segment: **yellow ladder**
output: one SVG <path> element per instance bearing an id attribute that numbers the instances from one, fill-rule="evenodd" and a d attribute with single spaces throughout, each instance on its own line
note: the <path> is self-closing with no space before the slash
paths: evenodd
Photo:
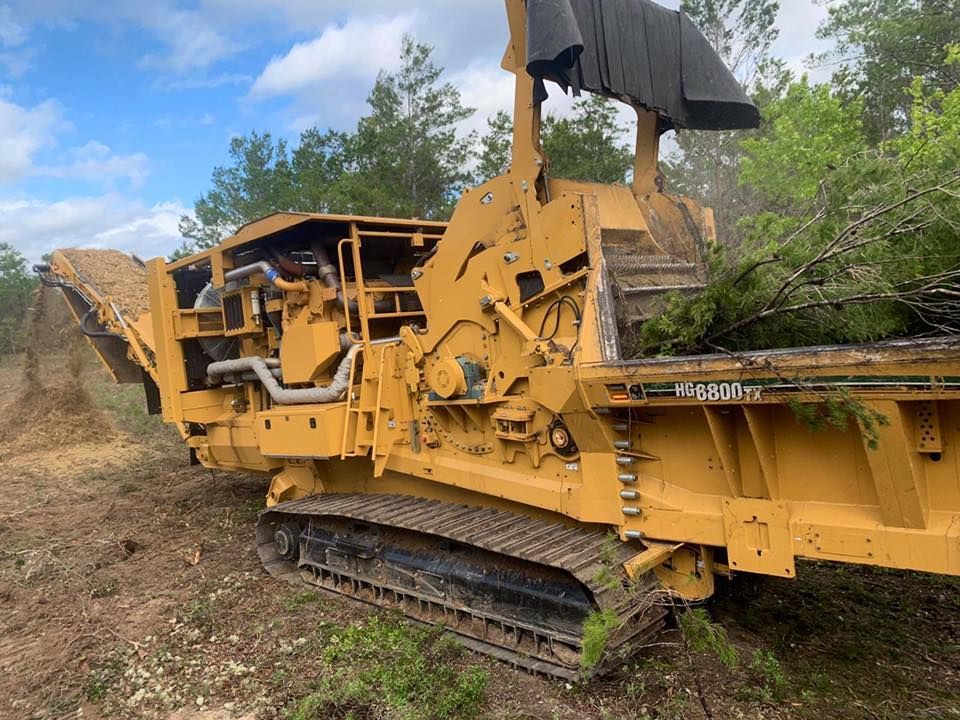
<path id="1" fill-rule="evenodd" d="M 370 352 L 373 347 L 365 345 L 354 356 L 350 371 L 349 390 L 346 402 L 346 419 L 341 447 L 341 458 L 366 456 L 373 452 L 373 461 L 379 466 L 389 453 L 380 444 L 383 386 L 382 378 L 385 370 L 385 352 L 380 352 L 377 373 L 373 376 L 360 377 L 360 391 L 355 394 L 353 390 L 356 378 L 357 358 Z M 373 403 L 368 402 L 370 397 L 376 398 Z M 381 474 L 383 468 L 375 474 Z"/>

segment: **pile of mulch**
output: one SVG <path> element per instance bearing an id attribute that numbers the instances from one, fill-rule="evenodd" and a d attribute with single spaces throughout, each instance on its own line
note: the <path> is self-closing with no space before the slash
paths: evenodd
<path id="1" fill-rule="evenodd" d="M 149 309 L 149 303 L 146 272 L 145 268 L 131 256 L 116 250 L 82 249 L 65 249 L 60 251 L 74 268 L 84 281 L 94 286 L 98 291 L 107 296 L 118 306 L 125 317 L 130 320 L 135 320 Z"/>
<path id="2" fill-rule="evenodd" d="M 91 444 L 105 444 L 114 439 L 116 432 L 109 419 L 98 407 L 85 387 L 84 367 L 87 350 L 79 332 L 64 311 L 65 303 L 50 303 L 50 295 L 59 292 L 40 287 L 35 294 L 29 313 L 29 339 L 25 354 L 19 395 L 0 410 L 0 444 L 5 454 L 19 454 Z"/>
<path id="3" fill-rule="evenodd" d="M 26 389 L 18 399 L 3 409 L 0 421 L 0 443 L 8 452 L 21 453 L 87 444 L 102 444 L 110 442 L 115 436 L 115 430 L 106 415 L 96 406 L 88 392 L 81 385 L 69 384 L 50 387 L 40 386 Z"/>

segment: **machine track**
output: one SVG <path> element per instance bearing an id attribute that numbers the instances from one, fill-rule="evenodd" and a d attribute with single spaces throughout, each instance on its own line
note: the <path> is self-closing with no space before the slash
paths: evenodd
<path id="1" fill-rule="evenodd" d="M 621 564 L 643 548 L 612 540 L 604 533 L 534 520 L 499 510 L 456 505 L 406 496 L 322 494 L 272 507 L 261 514 L 256 533 L 258 552 L 266 570 L 273 576 L 326 589 L 376 606 L 397 609 L 416 621 L 446 627 L 469 647 L 534 672 L 575 680 L 601 672 L 653 640 L 663 627 L 667 613 L 653 573 L 630 583 Z M 583 663 L 583 623 L 599 610 L 608 621 L 615 614 L 600 663 Z"/>

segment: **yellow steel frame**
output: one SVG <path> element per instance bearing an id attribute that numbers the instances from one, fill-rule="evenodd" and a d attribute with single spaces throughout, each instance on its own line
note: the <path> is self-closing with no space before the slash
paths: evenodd
<path id="1" fill-rule="evenodd" d="M 533 84 L 525 70 L 524 4 L 506 0 L 512 40 L 503 65 L 516 75 L 513 159 L 509 173 L 464 194 L 450 223 L 284 213 L 250 224 L 217 247 L 168 265 L 158 259 L 148 264 L 152 321 L 135 336 L 151 352 L 135 353 L 138 363 L 153 355 L 165 421 L 177 423 L 204 465 L 272 473 L 271 503 L 319 492 L 399 493 L 508 508 L 527 515 L 614 529 L 624 541 L 643 541 L 632 569 L 639 572 L 669 560 L 659 571 L 663 582 L 689 598 L 711 593 L 714 553 L 723 550 L 730 569 L 791 577 L 799 557 L 960 574 L 960 351 L 954 342 L 782 351 L 777 353 L 620 362 L 611 289 L 603 252 L 605 239 L 615 231 L 656 249 L 672 230 L 661 221 L 655 238 L 650 216 L 676 209 L 676 200 L 656 192 L 656 118 L 641 112 L 635 184 L 632 189 L 547 179 L 539 135 L 539 108 L 532 104 Z M 357 327 L 346 310 L 339 319 L 359 350 L 350 369 L 349 393 L 342 402 L 320 407 L 274 408 L 256 385 L 189 390 L 181 342 L 202 335 L 197 312 L 177 307 L 173 275 L 184 268 L 209 266 L 214 285 L 222 286 L 224 269 L 234 266 L 233 251 L 304 223 L 350 229 L 336 247 L 344 295 L 358 300 Z M 422 313 L 374 313 L 374 295 L 398 297 L 411 289 L 368 287 L 363 276 L 363 251 L 377 242 L 407 239 L 414 248 L 444 237 L 414 283 L 429 324 L 419 330 L 404 326 L 399 343 L 375 345 L 376 319 L 407 320 Z M 839 388 L 885 420 L 877 429 L 851 422 L 814 432 L 798 423 L 790 402 L 820 403 Z M 429 384 L 434 370 L 464 361 L 485 376 L 483 393 L 469 397 L 440 400 Z M 307 303 L 324 314 L 334 301 L 310 280 L 309 291 L 285 294 L 286 321 Z M 577 453 L 566 456 L 551 446 L 549 429 L 560 421 L 576 441 Z M 520 296 L 519 278 L 538 273 L 544 288 L 531 297 Z M 497 417 L 528 424 L 515 433 L 497 433 Z M 685 200 L 709 237 L 713 218 Z M 553 313 L 558 312 L 554 337 L 538 337 Z M 344 268 L 348 245 L 356 277 L 348 287 Z M 253 338 L 243 348 L 248 355 L 264 351 L 264 341 Z M 203 425 L 207 434 L 188 433 L 188 424 Z M 315 440 L 318 426 L 330 439 Z"/>

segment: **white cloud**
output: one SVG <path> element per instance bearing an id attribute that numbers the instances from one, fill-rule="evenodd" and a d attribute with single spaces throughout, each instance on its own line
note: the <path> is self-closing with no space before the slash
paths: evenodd
<path id="1" fill-rule="evenodd" d="M 109 188 L 119 181 L 126 181 L 134 188 L 142 187 L 150 174 L 149 159 L 144 153 L 114 154 L 108 146 L 94 140 L 70 150 L 53 160 L 40 164 L 37 157 L 58 145 L 58 135 L 72 127 L 63 117 L 61 106 L 55 100 L 47 100 L 33 107 L 22 106 L 9 99 L 4 87 L 0 87 L 0 184 L 11 184 L 29 177 L 45 177 L 63 179 L 76 179 L 101 183 Z"/>
<path id="2" fill-rule="evenodd" d="M 0 65 L 3 65 L 9 75 L 13 78 L 20 78 L 34 67 L 33 61 L 35 56 L 34 50 L 27 48 L 9 52 L 4 52 L 0 53 Z"/>
<path id="3" fill-rule="evenodd" d="M 0 8 L 0 44 L 12 48 L 23 44 L 32 28 L 38 24 L 48 27 L 57 27 L 75 31 L 86 21 L 115 28 L 124 26 L 143 28 L 156 37 L 163 46 L 161 51 L 145 55 L 140 61 L 144 68 L 182 75 L 186 73 L 205 69 L 241 50 L 243 46 L 232 37 L 233 21 L 228 12 L 219 15 L 194 9 L 182 9 L 180 0 L 115 0 L 111 2 L 78 2 L 74 0 L 7 0 Z"/>
<path id="4" fill-rule="evenodd" d="M 38 167 L 34 173 L 39 176 L 76 179 L 100 182 L 109 187 L 124 179 L 134 188 L 140 188 L 150 175 L 149 158 L 143 153 L 124 155 L 113 154 L 108 146 L 91 139 L 87 144 L 69 151 L 70 158 L 65 164 L 47 167 Z"/>
<path id="5" fill-rule="evenodd" d="M 503 70 L 498 66 L 490 67 L 488 63 L 478 61 L 470 64 L 467 68 L 450 76 L 448 81 L 460 90 L 462 102 L 465 106 L 477 109 L 474 115 L 461 125 L 462 132 L 476 131 L 482 135 L 487 129 L 487 120 L 501 110 L 512 112 L 514 91 L 514 75 Z"/>
<path id="6" fill-rule="evenodd" d="M 209 112 L 198 115 L 181 115 L 165 114 L 158 118 L 153 123 L 155 127 L 167 130 L 170 129 L 180 129 L 184 128 L 212 126 L 216 123 L 216 116 Z"/>
<path id="7" fill-rule="evenodd" d="M 167 77 L 159 78 L 153 85 L 156 89 L 166 91 L 195 90 L 215 89 L 231 85 L 247 85 L 253 82 L 253 77 L 240 73 L 225 73 L 218 75 L 207 76 L 201 75 L 183 77 Z"/>
<path id="8" fill-rule="evenodd" d="M 472 0 L 468 2 L 449 0 L 414 0 L 403 4 L 390 0 L 199 0 L 199 10 L 220 27 L 226 26 L 237 32 L 247 32 L 247 28 L 254 27 L 263 37 L 278 38 L 323 32 L 332 26 L 341 25 L 357 18 L 391 17 L 404 14 L 413 16 L 413 23 L 408 29 L 416 39 L 435 47 L 434 60 L 452 71 L 457 71 L 477 58 L 487 58 L 491 67 L 497 67 L 508 39 L 508 33 L 503 0 Z M 382 54 L 373 39 L 361 37 L 359 44 L 350 47 L 347 52 L 353 59 L 363 61 L 367 53 Z M 364 97 L 369 87 L 352 89 Z"/>
<path id="9" fill-rule="evenodd" d="M 487 128 L 487 120 L 501 110 L 512 114 L 514 99 L 515 76 L 497 66 L 491 66 L 486 62 L 475 61 L 461 71 L 450 75 L 447 80 L 459 89 L 464 106 L 476 109 L 475 115 L 462 125 L 464 131 L 476 130 L 483 133 Z M 566 93 L 555 83 L 547 83 L 549 97 L 543 106 L 543 113 L 559 117 L 571 117 L 576 102 L 587 97 L 586 92 L 580 97 L 574 96 L 571 90 Z M 635 122 L 636 115 L 632 108 L 622 103 L 617 103 L 620 124 L 629 124 Z"/>
<path id="10" fill-rule="evenodd" d="M 30 108 L 24 107 L 5 99 L 0 99 L 0 183 L 12 183 L 29 175 L 33 172 L 35 155 L 42 149 L 56 144 L 56 132 L 65 127 L 60 106 L 55 101 L 49 100 Z"/>
<path id="11" fill-rule="evenodd" d="M 233 55 L 241 49 L 241 45 L 226 37 L 198 12 L 187 10 L 175 10 L 168 7 L 151 5 L 146 8 L 134 8 L 130 13 L 145 26 L 153 31 L 168 48 L 166 54 L 145 56 L 142 60 L 143 67 L 154 69 L 167 70 L 180 74 L 195 70 L 207 68 L 219 61 Z"/>
<path id="12" fill-rule="evenodd" d="M 23 26 L 15 19 L 14 14 L 9 6 L 4 5 L 0 7 L 0 43 L 9 48 L 17 47 L 23 44 L 27 39 L 27 33 Z"/>
<path id="13" fill-rule="evenodd" d="M 171 253 L 179 246 L 181 239 L 177 228 L 180 216 L 190 211 L 178 202 L 166 202 L 149 207 L 114 194 L 102 196 L 70 198 L 55 202 L 46 202 L 35 199 L 0 199 L 0 214 L 5 220 L 0 226 L 0 242 L 8 242 L 22 252 L 30 262 L 38 262 L 42 255 L 58 248 L 71 247 L 109 248 L 135 253 L 144 259 Z"/>
<path id="14" fill-rule="evenodd" d="M 398 65 L 403 34 L 409 32 L 413 24 L 413 15 L 402 15 L 391 18 L 351 18 L 345 25 L 330 25 L 314 40 L 294 45 L 286 55 L 274 57 L 255 81 L 250 91 L 250 99 L 258 100 L 314 90 L 325 81 L 347 76 L 373 78 L 382 69 L 393 69 Z"/>

